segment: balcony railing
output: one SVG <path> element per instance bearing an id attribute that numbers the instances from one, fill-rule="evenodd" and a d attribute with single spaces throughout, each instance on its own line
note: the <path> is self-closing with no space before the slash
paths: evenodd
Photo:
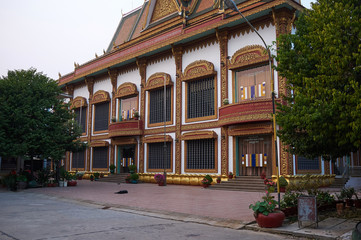
<path id="1" fill-rule="evenodd" d="M 132 136 L 138 136 L 143 134 L 143 125 L 142 120 L 128 120 L 126 121 L 114 122 L 109 125 L 109 137 Z"/>
<path id="2" fill-rule="evenodd" d="M 235 103 L 223 106 L 219 108 L 219 122 L 221 126 L 248 122 L 263 121 L 268 121 L 272 119 L 272 99 L 264 99 L 262 100 L 255 100 L 243 101 L 239 103 Z"/>

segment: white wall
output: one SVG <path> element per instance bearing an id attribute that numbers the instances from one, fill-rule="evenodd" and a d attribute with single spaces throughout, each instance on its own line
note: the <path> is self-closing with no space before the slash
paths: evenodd
<path id="1" fill-rule="evenodd" d="M 81 97 L 85 97 L 87 100 L 88 101 L 89 95 L 89 93 L 88 89 L 86 85 L 84 85 L 82 86 L 74 89 L 73 98 L 75 98 L 79 96 Z M 88 103 L 89 103 L 89 102 L 86 102 Z"/>
<path id="2" fill-rule="evenodd" d="M 94 83 L 93 94 L 100 90 L 103 90 L 109 93 L 111 97 L 112 87 L 112 85 L 110 79 L 110 77 L 106 76 L 107 77 L 98 78 Z"/>

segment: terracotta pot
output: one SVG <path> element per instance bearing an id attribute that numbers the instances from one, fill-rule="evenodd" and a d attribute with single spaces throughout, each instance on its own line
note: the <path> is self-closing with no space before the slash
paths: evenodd
<path id="1" fill-rule="evenodd" d="M 280 187 L 280 192 L 284 193 L 286 189 L 285 187 Z"/>
<path id="2" fill-rule="evenodd" d="M 281 211 L 276 211 L 278 212 L 273 212 L 268 214 L 268 216 L 263 215 L 262 213 L 258 213 L 258 215 L 256 218 L 257 224 L 258 222 L 259 227 L 268 228 L 274 228 L 281 227 L 284 219 L 285 219 L 285 214 Z"/>
<path id="3" fill-rule="evenodd" d="M 337 214 L 340 215 L 343 213 L 344 207 L 344 203 L 338 203 L 336 204 Z"/>
<path id="4" fill-rule="evenodd" d="M 233 178 L 233 175 L 229 175 L 228 178 L 231 179 Z"/>
<path id="5" fill-rule="evenodd" d="M 221 179 L 217 179 L 217 181 L 216 179 L 217 183 L 221 183 Z"/>
<path id="6" fill-rule="evenodd" d="M 158 186 L 164 186 L 164 182 L 158 182 Z"/>
<path id="7" fill-rule="evenodd" d="M 356 208 L 361 208 L 361 199 L 357 199 L 359 200 L 355 200 L 354 203 Z"/>
<path id="8" fill-rule="evenodd" d="M 204 188 L 208 188 L 209 186 L 209 184 L 202 184 L 203 189 Z"/>
<path id="9" fill-rule="evenodd" d="M 346 207 L 352 207 L 354 203 L 354 200 L 352 199 L 347 199 L 345 200 L 346 204 Z"/>
<path id="10" fill-rule="evenodd" d="M 77 184 L 77 182 L 75 181 L 69 181 L 68 184 L 68 186 L 76 186 Z"/>

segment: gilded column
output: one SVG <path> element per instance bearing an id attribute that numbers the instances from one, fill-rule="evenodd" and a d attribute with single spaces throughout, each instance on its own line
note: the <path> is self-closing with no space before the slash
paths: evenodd
<path id="1" fill-rule="evenodd" d="M 220 31 L 216 30 L 217 39 L 219 43 L 220 49 L 220 59 L 221 67 L 220 65 L 221 73 L 221 105 L 224 105 L 223 101 L 228 98 L 228 63 L 227 59 L 228 53 L 228 31 Z M 229 156 L 228 151 L 229 153 L 228 132 L 228 127 L 225 126 L 221 128 L 221 175 L 228 175 L 229 163 Z"/>
<path id="2" fill-rule="evenodd" d="M 173 55 L 175 60 L 176 70 L 176 134 L 175 139 L 176 137 L 175 144 L 175 174 L 181 174 L 181 155 L 182 157 L 181 150 L 182 152 L 181 145 L 181 136 L 182 114 L 182 82 L 181 78 L 182 74 L 182 59 L 183 51 L 182 47 L 173 47 L 172 50 Z"/>
<path id="3" fill-rule="evenodd" d="M 65 89 L 66 89 L 67 94 L 73 96 L 68 100 L 72 101 L 74 97 L 73 95 L 74 93 L 74 85 L 66 85 Z M 65 155 L 66 169 L 69 170 L 71 169 L 70 160 L 71 153 L 69 152 L 68 151 Z"/>
<path id="4" fill-rule="evenodd" d="M 145 129 L 145 122 L 146 118 L 145 113 L 145 90 L 144 88 L 146 84 L 146 71 L 147 63 L 146 59 L 142 58 L 144 59 L 137 59 L 137 64 L 139 72 L 141 79 L 141 94 L 140 99 L 141 97 L 140 115 L 143 120 L 142 123 L 143 124 L 142 128 Z M 144 173 L 144 147 L 143 138 L 141 135 L 139 141 L 140 141 L 139 158 L 139 173 Z"/>
<path id="5" fill-rule="evenodd" d="M 88 114 L 88 118 L 87 120 L 88 124 L 87 128 L 88 128 L 87 132 L 88 137 L 87 139 L 89 147 L 87 149 L 87 158 L 86 171 L 90 171 L 90 164 L 91 160 L 90 159 L 91 150 L 90 143 L 91 145 L 92 127 L 92 121 L 93 117 L 92 114 L 93 110 L 92 112 L 93 105 L 92 107 L 91 101 L 93 96 L 94 80 L 93 78 L 86 78 L 85 81 L 86 84 L 88 89 L 89 95 L 89 101 Z"/>
<path id="6" fill-rule="evenodd" d="M 281 34 L 286 34 L 291 32 L 293 23 L 295 19 L 295 13 L 290 11 L 282 9 L 281 11 L 272 11 L 273 17 L 274 22 L 276 30 L 276 35 L 277 39 Z M 284 145 L 281 141 L 280 146 L 280 167 L 279 165 L 281 175 L 289 175 L 293 174 L 293 162 L 292 155 L 286 149 L 290 146 Z M 282 94 L 287 95 L 286 80 L 285 78 L 278 76 L 278 95 Z"/>
<path id="7" fill-rule="evenodd" d="M 108 69 L 108 74 L 110 78 L 112 86 L 112 92 L 111 107 L 112 105 L 111 112 L 111 118 L 116 117 L 116 100 L 115 96 L 117 89 L 117 83 L 118 71 L 116 70 L 112 70 Z M 111 141 L 111 151 L 110 160 L 110 164 L 114 164 L 115 152 L 115 146 L 113 143 L 113 141 Z"/>

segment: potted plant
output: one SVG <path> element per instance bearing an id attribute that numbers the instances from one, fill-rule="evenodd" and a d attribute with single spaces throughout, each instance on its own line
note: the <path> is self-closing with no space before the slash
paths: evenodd
<path id="1" fill-rule="evenodd" d="M 128 183 L 130 183 L 131 179 L 131 174 L 128 174 L 125 178 L 125 182 Z"/>
<path id="2" fill-rule="evenodd" d="M 90 175 L 90 181 L 94 181 L 94 175 Z"/>
<path id="3" fill-rule="evenodd" d="M 112 163 L 109 167 L 110 169 L 110 173 L 113 174 L 114 174 L 116 166 L 113 164 Z"/>
<path id="4" fill-rule="evenodd" d="M 139 175 L 136 173 L 132 173 L 130 176 L 130 182 L 134 184 L 137 184 L 138 183 Z"/>
<path id="5" fill-rule="evenodd" d="M 345 200 L 346 204 L 346 207 L 352 207 L 353 205 L 353 201 L 352 197 L 354 196 L 355 192 L 354 188 L 352 187 L 348 188 L 344 187 L 345 188 L 342 188 L 341 192 L 341 196 L 343 196 Z"/>
<path id="6" fill-rule="evenodd" d="M 228 177 L 230 179 L 234 178 L 233 177 L 233 173 L 231 172 L 229 172 Z"/>
<path id="7" fill-rule="evenodd" d="M 134 116 L 134 120 L 138 120 L 140 115 L 139 116 L 139 112 L 136 110 L 135 109 L 133 116 Z"/>
<path id="8" fill-rule="evenodd" d="M 221 183 L 221 177 L 217 177 L 216 181 L 217 181 L 218 184 Z"/>
<path id="9" fill-rule="evenodd" d="M 156 184 L 157 182 L 159 186 L 164 186 L 165 178 L 163 174 L 155 174 L 154 178 L 156 182 Z"/>
<path id="10" fill-rule="evenodd" d="M 207 174 L 201 181 L 201 183 L 203 187 L 204 188 L 206 188 L 210 186 L 213 181 L 213 180 L 211 176 Z"/>
<path id="11" fill-rule="evenodd" d="M 129 168 L 129 172 L 132 174 L 133 172 L 134 174 L 137 168 L 136 165 L 129 165 L 128 168 Z"/>
<path id="12" fill-rule="evenodd" d="M 228 97 L 227 99 L 226 97 L 223 101 L 224 106 L 225 105 L 228 105 L 229 103 Z"/>
<path id="13" fill-rule="evenodd" d="M 68 179 L 67 178 L 68 182 L 67 186 L 76 186 L 77 184 L 76 178 L 77 180 L 76 174 L 69 174 Z"/>
<path id="14" fill-rule="evenodd" d="M 25 175 L 21 175 L 21 174 L 16 177 L 17 184 L 17 188 L 20 189 L 25 189 L 27 186 L 27 177 Z"/>
<path id="15" fill-rule="evenodd" d="M 282 211 L 278 210 L 275 210 L 275 208 L 277 203 L 273 198 L 275 197 L 271 196 L 270 192 L 266 191 L 266 195 L 262 197 L 263 201 L 258 201 L 254 204 L 250 204 L 249 208 L 253 210 L 255 219 L 260 227 L 268 228 L 272 228 L 281 227 L 284 219 L 285 219 L 285 215 Z"/>
<path id="16" fill-rule="evenodd" d="M 95 172 L 94 174 L 93 172 L 94 178 L 95 181 L 99 179 L 100 177 L 100 173 L 99 172 Z"/>
<path id="17" fill-rule="evenodd" d="M 356 208 L 361 208 L 361 199 L 358 198 L 358 194 L 355 190 L 355 195 L 354 193 L 356 200 L 354 202 Z"/>
<path id="18" fill-rule="evenodd" d="M 285 190 L 288 184 L 287 180 L 282 176 L 280 176 L 278 181 L 279 183 L 280 192 L 285 192 Z"/>
<path id="19" fill-rule="evenodd" d="M 60 169 L 60 174 L 59 187 L 67 187 L 67 182 L 66 180 L 68 173 L 63 166 Z"/>
<path id="20" fill-rule="evenodd" d="M 116 122 L 116 117 L 113 116 L 111 119 L 111 120 L 113 123 Z"/>
<path id="21" fill-rule="evenodd" d="M 82 180 L 83 177 L 85 173 L 83 172 L 76 172 L 75 176 L 76 174 L 76 177 L 77 180 Z"/>

